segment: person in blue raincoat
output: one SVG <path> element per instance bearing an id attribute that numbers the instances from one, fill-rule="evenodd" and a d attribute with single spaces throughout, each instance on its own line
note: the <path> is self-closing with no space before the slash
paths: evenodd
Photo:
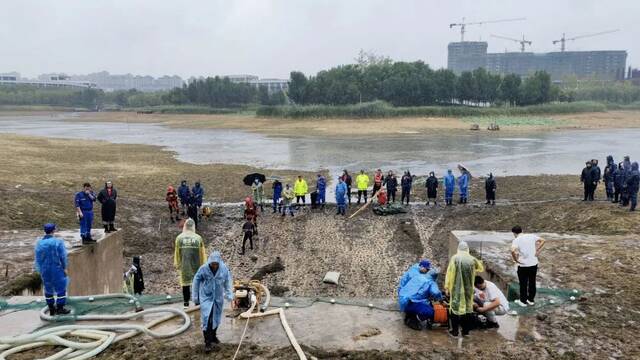
<path id="1" fill-rule="evenodd" d="M 229 301 L 233 300 L 233 285 L 232 274 L 222 259 L 219 251 L 214 251 L 209 257 L 205 265 L 201 266 L 194 277 L 192 285 L 192 297 L 195 304 L 200 305 L 201 321 L 201 328 L 203 332 L 205 343 L 205 352 L 208 353 L 212 351 L 212 344 L 216 344 L 220 342 L 217 337 L 217 330 L 222 321 L 222 316 L 225 297 Z"/>
<path id="2" fill-rule="evenodd" d="M 447 174 L 444 178 L 445 192 L 445 204 L 448 205 L 452 205 L 452 201 L 456 182 L 455 178 L 451 169 L 447 169 Z"/>
<path id="3" fill-rule="evenodd" d="M 347 187 L 342 177 L 338 177 L 338 183 L 336 186 L 335 192 L 337 208 L 337 215 L 346 215 L 346 213 Z"/>
<path id="4" fill-rule="evenodd" d="M 49 223 L 44 226 L 45 236 L 38 240 L 35 247 L 34 266 L 35 270 L 40 274 L 44 288 L 45 297 L 50 315 L 62 315 L 69 314 L 70 311 L 64 308 L 66 301 L 66 290 L 68 282 L 67 273 L 67 251 L 65 247 L 64 241 L 54 236 L 56 228 L 55 224 Z"/>
<path id="5" fill-rule="evenodd" d="M 326 203 L 326 180 L 324 176 L 318 173 L 317 177 L 316 190 L 318 194 L 317 203 L 324 207 Z"/>
<path id="6" fill-rule="evenodd" d="M 458 185 L 460 194 L 460 198 L 459 203 L 462 204 L 466 204 L 468 200 L 468 189 L 470 178 L 469 172 L 464 168 L 464 167 L 460 166 L 459 167 L 461 174 L 459 178 L 458 179 Z"/>
<path id="7" fill-rule="evenodd" d="M 282 208 L 280 201 L 280 199 L 282 195 L 283 186 L 281 182 L 277 180 L 275 180 L 272 186 L 273 192 L 273 213 L 276 213 L 276 210 L 279 214 L 281 212 Z"/>
<path id="8" fill-rule="evenodd" d="M 405 274 L 401 280 L 398 292 L 399 309 L 405 313 L 405 324 L 415 330 L 419 330 L 425 327 L 421 324 L 428 324 L 433 321 L 434 311 L 430 300 L 438 300 L 442 299 L 442 294 L 439 289 L 436 282 L 438 272 L 430 269 L 430 262 L 427 260 L 422 260 L 419 264 L 413 265 Z"/>
<path id="9" fill-rule="evenodd" d="M 83 244 L 95 243 L 91 236 L 91 231 L 93 219 L 93 204 L 97 198 L 91 187 L 90 183 L 83 183 L 83 191 L 76 193 L 75 198 L 76 215 L 80 224 L 80 233 Z"/>
<path id="10" fill-rule="evenodd" d="M 180 185 L 178 189 L 178 197 L 180 201 L 181 209 L 181 215 L 184 216 L 186 215 L 186 210 L 189 203 L 190 198 L 191 194 L 188 184 L 186 180 L 182 180 Z"/>

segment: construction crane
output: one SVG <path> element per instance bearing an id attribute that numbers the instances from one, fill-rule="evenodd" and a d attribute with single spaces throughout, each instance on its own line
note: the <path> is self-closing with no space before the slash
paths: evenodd
<path id="1" fill-rule="evenodd" d="M 553 43 L 554 45 L 558 43 L 559 41 L 561 44 L 561 52 L 565 51 L 566 46 L 565 46 L 567 41 L 575 41 L 573 40 L 584 38 L 596 36 L 607 34 L 619 31 L 619 29 L 618 29 L 606 31 L 590 34 L 582 35 L 571 38 L 567 38 L 565 37 L 565 33 L 562 34 L 562 38 L 558 40 L 554 40 Z"/>
<path id="2" fill-rule="evenodd" d="M 523 34 L 522 40 L 520 40 L 513 38 L 502 36 L 491 34 L 491 37 L 503 39 L 513 41 L 520 43 L 521 47 L 521 52 L 524 52 L 525 50 L 525 45 L 527 45 L 531 46 L 532 42 L 533 41 L 527 40 L 525 38 Z"/>
<path id="3" fill-rule="evenodd" d="M 516 21 L 526 20 L 526 18 L 519 18 L 505 19 L 493 20 L 474 22 L 465 22 L 465 18 L 463 18 L 461 23 L 452 23 L 449 25 L 450 29 L 454 27 L 459 26 L 460 28 L 461 38 L 461 42 L 464 42 L 464 37 L 466 30 L 466 26 L 469 25 L 479 25 L 492 23 L 496 23 Z"/>

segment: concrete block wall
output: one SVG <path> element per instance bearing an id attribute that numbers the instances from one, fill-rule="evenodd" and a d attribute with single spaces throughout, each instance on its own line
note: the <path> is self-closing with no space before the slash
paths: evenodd
<path id="1" fill-rule="evenodd" d="M 98 240 L 96 244 L 73 248 L 69 253 L 68 262 L 68 273 L 70 280 L 68 291 L 68 295 L 73 296 L 118 293 L 122 292 L 124 259 L 123 254 L 123 244 L 122 231 L 107 234 Z"/>

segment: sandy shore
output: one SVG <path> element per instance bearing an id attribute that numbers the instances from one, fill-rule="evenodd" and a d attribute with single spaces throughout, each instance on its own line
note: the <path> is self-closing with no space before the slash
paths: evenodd
<path id="1" fill-rule="evenodd" d="M 237 129 L 269 135 L 338 136 L 416 134 L 434 132 L 468 132 L 474 120 L 469 118 L 438 118 L 430 117 L 371 119 L 292 119 L 262 118 L 249 115 L 190 115 L 160 114 L 140 114 L 124 112 L 113 112 L 109 113 L 81 113 L 77 119 L 83 121 L 161 123 L 175 128 Z M 611 111 L 610 112 L 563 115 L 545 115 L 525 117 L 517 116 L 519 125 L 501 125 L 501 131 L 550 131 L 560 129 L 594 129 L 635 128 L 640 127 L 640 111 Z M 485 131 L 486 125 L 482 124 L 481 131 Z M 527 124 L 529 118 L 531 124 Z"/>

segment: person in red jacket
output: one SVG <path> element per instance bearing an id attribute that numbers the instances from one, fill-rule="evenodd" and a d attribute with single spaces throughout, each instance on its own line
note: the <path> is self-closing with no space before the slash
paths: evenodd
<path id="1" fill-rule="evenodd" d="M 167 201 L 170 214 L 170 216 L 172 223 L 178 220 L 179 220 L 179 213 L 178 196 L 176 191 L 171 185 L 167 187 L 166 200 Z M 174 217 L 174 211 L 175 213 L 175 220 Z"/>

